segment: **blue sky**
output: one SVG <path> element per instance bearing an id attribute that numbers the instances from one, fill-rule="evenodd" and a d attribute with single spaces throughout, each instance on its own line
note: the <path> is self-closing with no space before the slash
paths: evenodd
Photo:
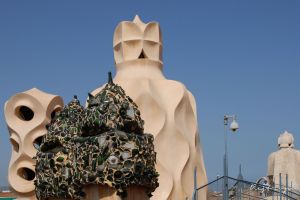
<path id="1" fill-rule="evenodd" d="M 275 0 L 177 1 L 79 1 L 75 0 L 29 1 L 0 0 L 0 100 L 1 109 L 0 122 L 0 185 L 7 185 L 7 170 L 10 157 L 10 148 L 8 134 L 3 114 L 4 102 L 16 93 L 36 87 L 47 92 L 60 95 L 67 103 L 75 93 L 84 102 L 88 92 L 105 83 L 107 71 L 114 71 L 112 40 L 114 29 L 119 22 L 125 20 L 132 20 L 135 14 L 139 14 L 143 21 L 159 21 L 163 34 L 163 46 L 164 72 L 167 78 L 183 82 L 196 98 L 198 108 L 199 124 L 207 174 L 210 180 L 222 173 L 223 139 L 223 115 L 234 113 L 238 115 L 240 131 L 234 134 L 229 133 L 229 175 L 236 177 L 238 172 L 238 164 L 242 164 L 245 179 L 254 180 L 266 175 L 268 154 L 277 149 L 277 138 L 285 129 L 293 133 L 296 140 L 295 147 L 300 147 L 300 22 L 300 0 L 280 1 Z"/>

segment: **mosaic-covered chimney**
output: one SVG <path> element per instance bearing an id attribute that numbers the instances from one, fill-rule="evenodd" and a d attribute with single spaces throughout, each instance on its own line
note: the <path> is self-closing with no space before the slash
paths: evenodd
<path id="1" fill-rule="evenodd" d="M 101 91 L 95 95 L 89 94 L 87 107 L 83 108 L 76 96 L 58 113 L 48 126 L 48 133 L 44 136 L 40 149 L 37 154 L 36 159 L 36 195 L 39 200 L 51 198 L 56 199 L 91 199 L 91 195 L 96 199 L 102 199 L 103 190 L 113 191 L 110 199 L 116 198 L 114 197 L 132 199 L 127 195 L 141 196 L 137 199 L 149 199 L 152 193 L 158 186 L 158 174 L 155 169 L 156 156 L 153 143 L 154 139 L 151 134 L 144 133 L 144 122 L 141 118 L 141 114 L 137 106 L 130 97 L 126 95 L 123 89 L 112 81 L 111 74 L 109 74 L 109 81 Z M 98 193 L 90 190 L 96 186 Z"/>

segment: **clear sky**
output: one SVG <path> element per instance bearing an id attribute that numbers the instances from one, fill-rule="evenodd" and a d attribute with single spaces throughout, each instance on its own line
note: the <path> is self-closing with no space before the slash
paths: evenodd
<path id="1" fill-rule="evenodd" d="M 238 164 L 242 164 L 244 178 L 254 180 L 266 175 L 268 154 L 277 149 L 277 138 L 285 129 L 294 134 L 296 141 L 295 147 L 300 147 L 300 10 L 300 0 L 253 0 L 161 1 L 80 1 L 74 0 L 28 1 L 0 0 L 0 100 L 1 109 L 0 122 L 0 185 L 7 185 L 7 170 L 11 150 L 3 112 L 4 102 L 16 93 L 36 87 L 47 92 L 60 95 L 67 103 L 76 93 L 83 103 L 88 92 L 105 83 L 108 71 L 115 71 L 112 46 L 112 39 L 115 27 L 120 21 L 133 19 L 135 14 L 139 14 L 143 21 L 159 21 L 163 34 L 163 46 L 164 72 L 167 78 L 183 82 L 196 98 L 198 108 L 199 126 L 207 173 L 210 181 L 222 173 L 223 139 L 223 114 L 238 114 L 240 129 L 236 134 L 229 134 L 229 175 L 236 177 L 238 172 Z"/>

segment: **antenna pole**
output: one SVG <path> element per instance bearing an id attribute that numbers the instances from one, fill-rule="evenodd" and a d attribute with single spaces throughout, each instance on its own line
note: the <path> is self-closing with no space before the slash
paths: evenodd
<path id="1" fill-rule="evenodd" d="M 112 73 L 110 72 L 108 72 L 108 84 L 113 84 Z"/>

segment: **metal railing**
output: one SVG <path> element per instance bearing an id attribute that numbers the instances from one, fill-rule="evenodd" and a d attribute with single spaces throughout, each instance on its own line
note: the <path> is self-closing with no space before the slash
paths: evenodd
<path id="1" fill-rule="evenodd" d="M 260 200 L 258 199 L 265 200 L 300 200 L 300 192 L 291 187 L 286 188 L 282 185 L 276 185 L 272 187 L 270 185 L 257 183 L 249 181 L 235 179 L 237 178 L 227 177 L 228 181 L 228 198 L 231 200 Z M 193 200 L 203 200 L 199 198 L 201 192 L 207 192 L 207 200 L 223 200 L 224 196 L 224 176 L 221 177 L 216 179 L 198 188 L 194 188 Z"/>

